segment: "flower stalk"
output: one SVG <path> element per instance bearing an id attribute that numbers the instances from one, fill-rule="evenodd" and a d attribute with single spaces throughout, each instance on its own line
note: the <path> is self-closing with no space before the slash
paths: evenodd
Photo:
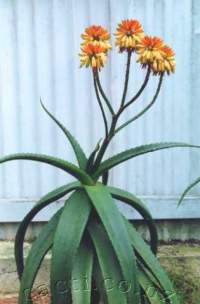
<path id="1" fill-rule="evenodd" d="M 111 114 L 114 115 L 114 111 L 112 106 L 103 89 L 99 78 L 99 73 L 97 69 L 96 74 L 96 79 L 99 91 L 100 91 L 101 95 L 103 98 Z"/>
<path id="2" fill-rule="evenodd" d="M 126 103 L 123 107 L 122 111 L 123 111 L 135 101 L 138 99 L 144 90 L 148 83 L 151 71 L 150 67 L 148 67 L 146 75 L 143 83 L 138 91 L 135 95 L 136 96 L 133 96 L 131 100 Z"/>
<path id="3" fill-rule="evenodd" d="M 159 94 L 161 87 L 163 79 L 163 74 L 161 74 L 159 80 L 157 88 L 154 96 L 153 97 L 152 101 L 140 112 L 132 118 L 130 119 L 115 130 L 115 134 L 117 133 L 125 127 L 143 115 L 152 107 L 156 100 Z"/>
<path id="4" fill-rule="evenodd" d="M 121 103 L 121 108 L 123 108 L 125 101 L 127 93 L 128 88 L 129 76 L 130 70 L 131 58 L 132 52 L 130 51 L 128 51 L 127 59 L 127 63 L 125 77 L 124 87 Z"/>
<path id="5" fill-rule="evenodd" d="M 117 111 L 115 112 L 110 101 L 106 95 L 102 87 L 99 76 L 99 72 L 104 66 L 107 60 L 108 52 L 111 48 L 109 41 L 110 35 L 106 30 L 100 26 L 93 26 L 86 28 L 85 32 L 81 36 L 83 40 L 80 57 L 81 59 L 81 66 L 85 65 L 87 67 L 91 66 L 93 70 L 94 86 L 98 103 L 99 104 L 103 119 L 105 128 L 105 136 L 100 147 L 93 157 L 93 166 L 90 162 L 89 171 L 94 172 L 99 166 L 110 143 L 113 138 L 118 132 L 143 115 L 153 106 L 159 94 L 163 79 L 165 73 L 169 74 L 175 71 L 175 66 L 174 53 L 171 48 L 167 46 L 161 38 L 157 37 L 146 36 L 140 23 L 136 20 L 123 20 L 118 26 L 115 34 L 116 38 L 116 45 L 119 49 L 119 53 L 126 52 L 127 54 L 127 59 L 124 84 L 120 105 Z M 139 113 L 118 127 L 117 127 L 119 116 L 140 97 L 147 86 L 151 75 L 160 75 L 157 89 L 151 102 Z M 137 57 L 136 61 L 141 64 L 141 67 L 147 69 L 147 71 L 143 83 L 138 91 L 130 100 L 126 102 L 130 73 L 132 55 L 135 51 Z M 108 125 L 108 120 L 101 100 L 101 96 L 111 115 L 111 119 L 110 128 Z"/>
<path id="6" fill-rule="evenodd" d="M 107 119 L 105 113 L 104 108 L 102 104 L 98 89 L 97 80 L 96 74 L 95 70 L 93 70 L 93 74 L 94 86 L 97 99 L 102 115 L 104 123 L 105 131 L 105 137 L 109 136 L 108 135 L 108 126 Z"/>

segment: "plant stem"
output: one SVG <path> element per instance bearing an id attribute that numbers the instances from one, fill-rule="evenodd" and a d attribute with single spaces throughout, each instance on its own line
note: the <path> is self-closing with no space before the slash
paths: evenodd
<path id="1" fill-rule="evenodd" d="M 118 113 L 114 115 L 112 119 L 110 130 L 108 135 L 104 140 L 98 154 L 96 159 L 94 165 L 93 169 L 95 170 L 99 165 L 109 144 L 111 141 L 115 133 L 115 130 L 117 122 L 119 116 Z"/>
<path id="2" fill-rule="evenodd" d="M 117 113 L 112 114 L 112 120 L 110 130 L 108 134 L 105 138 L 100 149 L 94 164 L 93 169 L 94 170 L 98 167 L 110 142 L 115 134 L 115 130 L 117 123 L 119 117 L 122 111 L 122 109 L 124 105 L 128 87 L 129 76 L 131 59 L 132 52 L 128 52 L 127 61 L 126 71 L 125 76 L 124 88 L 121 102 L 120 107 Z"/>
<path id="3" fill-rule="evenodd" d="M 119 132 L 122 129 L 140 117 L 152 107 L 156 100 L 159 94 L 161 87 L 163 79 L 163 75 L 165 74 L 161 74 L 160 77 L 157 89 L 154 96 L 153 97 L 152 101 L 140 112 L 132 118 L 123 124 L 118 128 L 115 130 L 115 134 Z"/>
<path id="4" fill-rule="evenodd" d="M 96 75 L 96 73 L 93 69 L 93 77 L 95 90 L 98 103 L 100 107 L 104 123 L 105 129 L 105 138 L 107 138 L 108 134 L 108 126 L 106 116 L 104 110 L 99 94 L 98 89 Z"/>
<path id="5" fill-rule="evenodd" d="M 109 176 L 109 172 L 107 170 L 102 176 L 102 183 L 105 185 L 107 185 Z"/>
<path id="6" fill-rule="evenodd" d="M 150 75 L 150 68 L 149 66 L 144 80 L 144 81 L 142 85 L 134 97 L 128 102 L 124 105 L 122 111 L 123 111 L 136 100 L 137 100 L 137 99 L 141 94 L 145 88 L 148 82 Z"/>
<path id="7" fill-rule="evenodd" d="M 135 116 L 131 119 L 126 122 L 116 129 L 117 122 L 119 117 L 124 110 L 126 108 L 139 97 L 142 92 L 146 86 L 148 82 L 150 74 L 150 69 L 149 67 L 144 81 L 141 87 L 137 93 L 128 103 L 124 105 L 128 87 L 129 74 L 131 58 L 131 52 L 129 52 L 128 55 L 127 62 L 127 66 L 125 78 L 124 89 L 121 104 L 117 113 L 112 115 L 112 120 L 111 124 L 110 129 L 107 135 L 104 139 L 93 166 L 92 171 L 93 172 L 97 169 L 101 162 L 108 146 L 112 139 L 116 134 L 118 132 L 123 128 L 141 116 L 153 105 L 157 98 L 160 91 L 161 86 L 163 78 L 163 74 L 161 74 L 156 92 L 152 100 L 148 106 Z"/>
<path id="8" fill-rule="evenodd" d="M 124 88 L 121 102 L 121 106 L 119 107 L 123 107 L 125 102 L 125 100 L 127 93 L 128 86 L 129 76 L 130 69 L 131 57 L 132 53 L 130 50 L 128 53 L 127 59 L 127 63 L 125 77 Z"/>
<path id="9" fill-rule="evenodd" d="M 105 94 L 105 93 L 101 85 L 100 79 L 99 78 L 99 74 L 97 70 L 96 75 L 96 79 L 99 90 L 106 104 L 112 115 L 114 115 L 114 111 L 106 95 Z"/>

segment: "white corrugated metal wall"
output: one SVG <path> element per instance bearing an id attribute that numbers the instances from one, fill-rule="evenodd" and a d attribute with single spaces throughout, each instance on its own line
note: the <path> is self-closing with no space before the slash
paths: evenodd
<path id="1" fill-rule="evenodd" d="M 88 154 L 103 134 L 103 125 L 94 93 L 90 70 L 80 69 L 78 56 L 81 31 L 90 24 L 103 24 L 113 33 L 118 22 L 124 18 L 138 18 L 142 23 L 147 34 L 163 36 L 165 41 L 173 47 L 176 53 L 177 69 L 175 75 L 165 78 L 164 84 L 156 105 L 145 116 L 123 131 L 113 143 L 109 153 L 115 153 L 140 144 L 163 141 L 180 141 L 200 143 L 199 99 L 199 76 L 200 60 L 194 57 L 200 45 L 199 2 L 187 0 L 180 1 L 166 0 L 104 0 L 100 1 L 84 0 L 15 0 L 0 0 L 0 155 L 16 152 L 40 152 L 65 157 L 70 161 L 74 160 L 70 147 L 60 132 L 41 109 L 39 102 L 40 97 L 51 111 L 59 117 L 78 139 Z M 197 206 L 199 198 L 198 189 L 194 189 L 190 197 L 180 209 L 176 209 L 176 203 L 179 196 L 189 182 L 200 173 L 199 166 L 200 155 L 198 151 L 176 149 L 143 156 L 124 164 L 112 172 L 111 182 L 127 189 L 144 198 L 153 211 L 154 216 L 158 218 L 191 218 L 200 216 Z M 46 165 L 19 161 L 0 166 L 0 221 L 18 221 L 40 195 L 70 179 L 61 172 Z M 102 72 L 103 85 L 112 100 L 113 106 L 117 107 L 121 93 L 124 74 L 125 58 L 114 49 L 110 55 L 107 66 Z M 153 95 L 157 78 L 153 77 L 148 89 L 135 107 L 123 116 L 126 119 L 141 109 Z M 130 96 L 138 89 L 144 75 L 138 65 L 133 64 L 130 85 Z"/>

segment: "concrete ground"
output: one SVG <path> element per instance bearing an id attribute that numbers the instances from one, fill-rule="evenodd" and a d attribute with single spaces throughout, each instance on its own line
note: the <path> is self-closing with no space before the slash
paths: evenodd
<path id="1" fill-rule="evenodd" d="M 8 297 L 10 298 L 5 298 L 5 297 L 1 299 L 0 300 L 0 304 L 17 304 L 17 297 L 13 296 Z M 38 299 L 33 300 L 33 304 L 47 304 L 49 303 L 49 299 L 47 298 L 41 297 L 36 298 Z"/>

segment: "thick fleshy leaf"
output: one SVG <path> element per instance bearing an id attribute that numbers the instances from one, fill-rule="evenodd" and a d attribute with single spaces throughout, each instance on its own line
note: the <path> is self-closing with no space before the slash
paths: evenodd
<path id="1" fill-rule="evenodd" d="M 127 296 L 128 300 L 127 304 L 128 303 L 139 303 L 139 287 L 137 283 L 137 269 L 135 257 L 130 242 L 129 236 L 124 222 L 122 216 L 115 203 L 107 188 L 103 185 L 99 183 L 95 186 L 84 186 L 90 198 L 92 203 L 98 214 L 104 226 L 110 240 L 114 249 L 120 265 L 124 279 L 131 284 L 132 287 Z"/>
<path id="2" fill-rule="evenodd" d="M 30 211 L 25 217 L 20 224 L 15 238 L 15 257 L 17 268 L 17 270 L 19 278 L 21 278 L 24 267 L 23 245 L 24 240 L 27 229 L 31 221 L 35 216 L 35 215 L 49 204 L 59 199 L 68 193 L 80 187 L 80 183 L 78 182 L 74 182 L 60 187 L 52 191 L 46 195 L 41 198 L 38 202 Z"/>
<path id="3" fill-rule="evenodd" d="M 137 254 L 148 269 L 153 275 L 159 283 L 160 285 L 163 289 L 163 291 L 171 304 L 179 304 L 179 302 L 175 291 L 170 280 L 158 261 L 151 251 L 149 247 L 145 242 L 140 235 L 132 225 L 124 218 L 124 222 L 126 223 L 127 230 L 129 231 L 129 235 L 133 246 Z"/>
<path id="4" fill-rule="evenodd" d="M 155 304 L 162 304 L 166 303 L 164 301 L 165 297 L 161 295 L 159 291 L 156 287 L 144 272 L 140 269 L 139 268 L 138 279 L 140 284 L 144 292 L 147 299 L 148 299 L 148 303 Z"/>
<path id="5" fill-rule="evenodd" d="M 21 304 L 30 304 L 30 296 L 33 284 L 40 266 L 46 254 L 52 246 L 53 242 L 53 239 L 56 228 L 62 209 L 57 212 L 49 222 L 49 223 L 44 226 L 41 231 L 38 237 L 33 244 L 31 248 L 27 259 L 25 265 L 24 271 L 22 277 L 20 286 L 19 299 L 18 303 Z"/>
<path id="6" fill-rule="evenodd" d="M 29 160 L 36 161 L 52 165 L 53 166 L 63 170 L 68 173 L 77 178 L 77 179 L 85 184 L 93 184 L 93 182 L 89 175 L 87 175 L 84 171 L 80 169 L 76 166 L 64 160 L 54 157 L 52 157 L 47 155 L 30 153 L 19 153 L 17 154 L 13 154 L 0 158 L 0 163 L 2 163 L 14 160 Z"/>
<path id="7" fill-rule="evenodd" d="M 73 267 L 74 260 L 84 232 L 90 213 L 91 209 L 91 205 L 87 196 L 83 190 L 78 190 L 72 194 L 68 200 L 67 200 L 62 213 L 56 230 L 52 252 L 51 271 L 51 288 L 52 304 L 62 304 L 71 303 L 71 297 L 70 286 L 71 278 Z"/>
<path id="8" fill-rule="evenodd" d="M 108 304 L 107 296 L 106 295 L 106 291 L 103 285 L 104 280 L 103 277 L 99 263 L 97 258 L 96 255 L 94 259 L 93 274 L 94 279 L 93 283 L 93 287 L 92 292 L 93 292 L 92 297 L 93 295 L 92 302 L 93 303 L 99 303 Z"/>
<path id="9" fill-rule="evenodd" d="M 159 283 L 158 281 L 149 270 L 143 263 L 143 262 L 138 259 L 139 277 L 139 279 L 142 273 L 143 278 L 146 277 L 146 283 L 148 279 L 148 283 L 147 288 L 143 289 L 143 292 L 147 294 L 146 301 L 149 303 L 151 303 L 148 298 L 149 297 L 151 296 L 152 298 L 154 295 L 157 300 L 157 296 L 163 300 L 164 301 L 161 303 L 170 304 L 169 298 L 168 300 L 166 296 L 166 295 Z M 142 280 L 141 278 L 140 286 L 142 287 Z M 148 286 L 149 284 L 149 288 Z"/>
<path id="10" fill-rule="evenodd" d="M 90 304 L 91 302 L 92 277 L 93 263 L 93 251 L 87 239 L 84 239 L 81 244 L 78 250 L 74 264 L 74 267 L 72 273 L 72 302 L 78 304 Z"/>
<path id="11" fill-rule="evenodd" d="M 108 187 L 108 189 L 112 196 L 116 199 L 126 203 L 127 204 L 131 206 L 140 213 L 145 220 L 147 225 L 149 229 L 151 244 L 151 248 L 154 254 L 158 253 L 157 252 L 158 240 L 157 230 L 154 222 L 150 213 L 144 204 L 139 198 L 132 194 L 126 191 L 113 187 Z"/>
<path id="12" fill-rule="evenodd" d="M 87 162 L 86 171 L 89 172 L 91 171 L 95 158 L 96 154 L 98 151 L 100 147 L 100 143 L 102 139 L 100 139 L 97 144 L 95 148 L 90 155 Z"/>
<path id="13" fill-rule="evenodd" d="M 94 178 L 97 179 L 106 171 L 127 160 L 135 157 L 140 155 L 165 149 L 181 147 L 200 148 L 200 146 L 188 144 L 186 143 L 180 143 L 176 142 L 174 143 L 168 142 L 170 143 L 155 143 L 146 145 L 138 146 L 132 149 L 127 150 L 114 156 L 109 159 L 105 160 L 99 167 L 94 174 Z"/>
<path id="14" fill-rule="evenodd" d="M 85 170 L 87 162 L 87 158 L 83 150 L 77 141 L 72 135 L 60 121 L 51 113 L 47 109 L 44 105 L 40 99 L 40 101 L 42 106 L 44 110 L 60 128 L 66 136 L 70 143 L 76 156 L 78 163 L 81 169 Z"/>
<path id="15" fill-rule="evenodd" d="M 180 205 L 187 194 L 190 190 L 198 184 L 200 183 L 200 177 L 199 177 L 189 185 L 185 190 L 181 196 L 178 203 L 178 207 Z"/>
<path id="16" fill-rule="evenodd" d="M 120 266 L 116 256 L 112 247 L 112 245 L 108 238 L 105 229 L 101 226 L 103 225 L 98 223 L 93 221 L 90 224 L 88 228 L 95 248 L 98 260 L 99 265 L 101 270 L 101 275 L 103 279 L 102 283 L 100 284 L 103 291 L 107 296 L 107 304 L 127 304 L 126 295 L 126 290 L 129 290 L 130 287 L 128 283 L 127 286 L 123 286 L 124 280 L 123 276 L 120 270 Z M 102 292 L 102 290 L 99 291 Z"/>

